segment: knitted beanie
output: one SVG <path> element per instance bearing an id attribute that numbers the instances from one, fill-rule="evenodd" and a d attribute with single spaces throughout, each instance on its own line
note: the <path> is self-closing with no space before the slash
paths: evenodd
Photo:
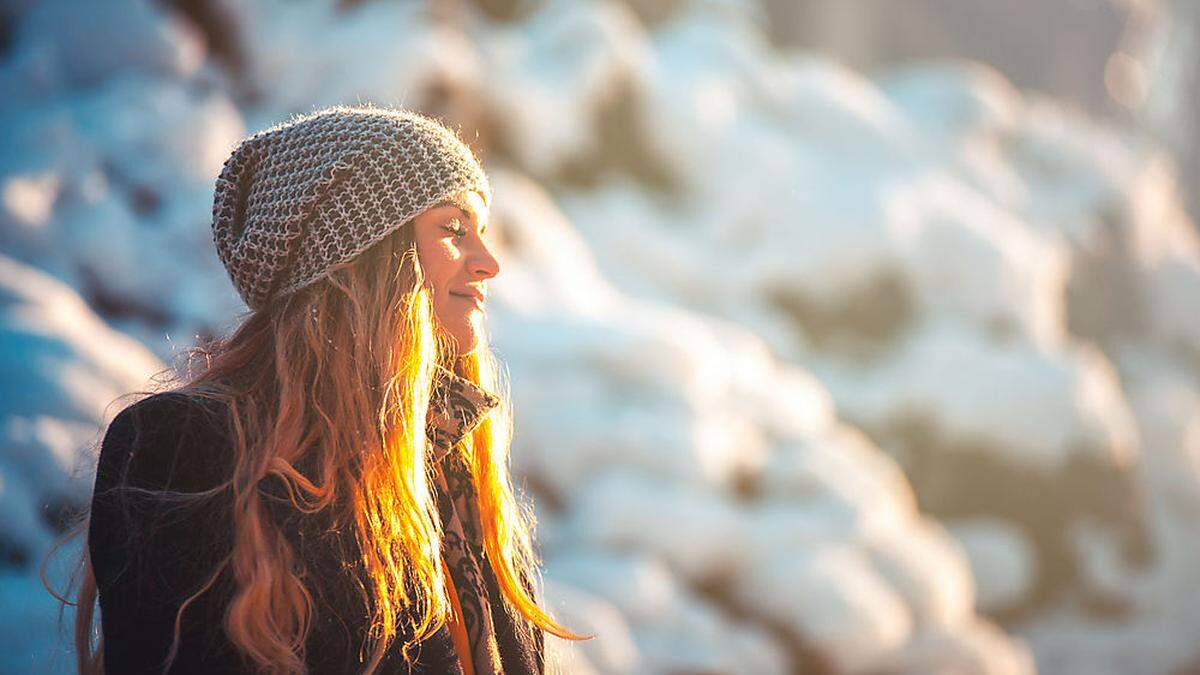
<path id="1" fill-rule="evenodd" d="M 212 226 L 215 248 L 241 298 L 254 310 L 326 276 L 337 265 L 349 261 L 439 201 L 461 191 L 476 190 L 490 207 L 492 195 L 488 179 L 472 152 L 453 131 L 431 118 L 412 111 L 373 107 L 346 107 L 338 106 L 293 119 L 247 138 L 230 154 L 216 182 Z"/>

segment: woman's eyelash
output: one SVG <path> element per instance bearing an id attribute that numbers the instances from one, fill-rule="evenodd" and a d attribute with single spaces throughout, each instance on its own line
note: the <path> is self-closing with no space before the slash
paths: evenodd
<path id="1" fill-rule="evenodd" d="M 462 226 L 457 220 L 452 220 L 447 228 L 450 231 L 456 236 L 462 236 L 466 234 L 466 230 Z"/>

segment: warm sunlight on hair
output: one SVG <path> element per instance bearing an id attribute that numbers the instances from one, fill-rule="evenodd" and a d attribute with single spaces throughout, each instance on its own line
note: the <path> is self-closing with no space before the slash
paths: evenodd
<path id="1" fill-rule="evenodd" d="M 304 288 L 267 310 L 251 314 L 229 338 L 190 350 L 176 390 L 221 402 L 231 411 L 236 463 L 226 484 L 194 496 L 198 501 L 232 493 L 235 531 L 234 549 L 212 578 L 229 566 L 238 587 L 225 619 L 225 628 L 234 644 L 259 666 L 274 672 L 304 673 L 304 642 L 313 618 L 314 603 L 289 543 L 268 517 L 259 484 L 276 479 L 299 511 L 327 515 L 334 529 L 350 528 L 359 545 L 371 616 L 368 643 L 373 645 L 365 672 L 376 671 L 389 645 L 402 634 L 409 637 L 401 652 L 410 663 L 412 647 L 437 632 L 452 613 L 440 551 L 442 534 L 426 462 L 426 419 L 435 369 L 440 364 L 501 395 L 501 403 L 457 445 L 477 488 L 486 556 L 507 602 L 538 627 L 564 639 L 588 639 L 557 624 L 535 599 L 538 561 L 532 545 L 535 517 L 514 496 L 507 467 L 511 429 L 511 411 L 507 391 L 501 388 L 499 364 L 485 347 L 448 364 L 446 338 L 437 334 L 432 306 L 413 246 L 411 227 L 403 227 L 319 284 Z M 104 645 L 90 646 L 96 582 L 86 556 L 75 631 L 81 671 L 100 672 Z M 296 468 L 303 460 L 317 467 L 310 480 Z M 174 652 L 186 603 L 176 616 Z M 404 626 L 399 617 L 415 617 Z"/>

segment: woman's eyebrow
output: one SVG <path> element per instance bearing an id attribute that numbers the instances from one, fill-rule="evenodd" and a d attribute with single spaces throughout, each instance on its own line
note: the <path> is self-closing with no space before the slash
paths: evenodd
<path id="1" fill-rule="evenodd" d="M 454 196 L 445 199 L 435 204 L 435 207 L 451 207 L 459 209 L 467 219 L 476 222 L 480 222 L 478 216 L 472 209 L 471 205 L 465 200 L 460 197 Z M 481 235 L 487 228 L 486 222 L 480 229 Z"/>

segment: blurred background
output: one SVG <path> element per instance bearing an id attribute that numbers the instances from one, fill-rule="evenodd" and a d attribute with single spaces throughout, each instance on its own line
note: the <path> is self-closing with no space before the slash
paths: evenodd
<path id="1" fill-rule="evenodd" d="M 493 216 L 502 268 L 487 313 L 496 351 L 508 366 L 517 417 L 512 462 L 520 487 L 536 502 L 548 600 L 568 626 L 600 636 L 580 645 L 547 638 L 562 673 L 1200 674 L 1200 262 L 1200 41 L 1200 4 L 1187 0 L 451 0 L 440 1 L 0 0 L 0 672 L 71 672 L 70 619 L 38 582 L 38 566 L 70 511 L 89 500 L 96 442 L 122 394 L 140 389 L 197 337 L 228 332 L 245 311 L 216 256 L 209 233 L 213 180 L 241 137 L 316 106 L 364 101 L 419 109 L 451 123 L 481 156 L 497 190 Z M 78 542 L 48 574 L 59 585 Z"/>

